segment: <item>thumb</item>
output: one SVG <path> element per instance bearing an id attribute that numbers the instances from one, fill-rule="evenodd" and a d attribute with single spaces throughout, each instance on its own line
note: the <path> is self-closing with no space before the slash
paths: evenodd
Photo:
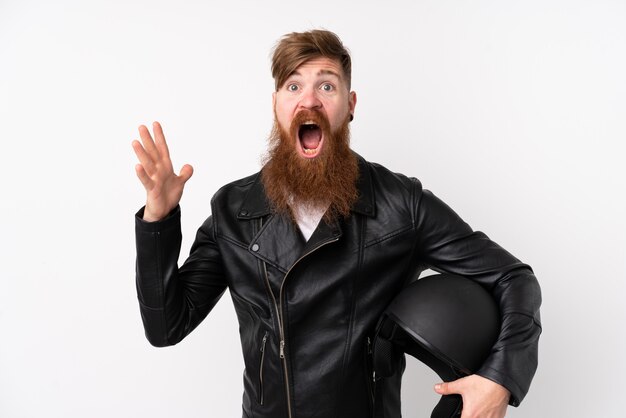
<path id="1" fill-rule="evenodd" d="M 193 168 L 190 164 L 185 164 L 181 169 L 179 175 L 180 178 L 182 179 L 183 183 L 187 181 L 192 176 L 193 172 Z"/>
<path id="2" fill-rule="evenodd" d="M 456 394 L 460 394 L 461 384 L 460 380 L 456 380 L 451 382 L 445 382 L 436 384 L 434 387 L 435 392 L 442 395 Z"/>

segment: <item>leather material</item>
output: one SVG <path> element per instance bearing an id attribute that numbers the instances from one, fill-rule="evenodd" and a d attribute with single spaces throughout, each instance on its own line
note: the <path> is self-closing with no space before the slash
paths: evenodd
<path id="1" fill-rule="evenodd" d="M 142 209 L 136 216 L 136 279 L 139 304 L 147 338 L 155 347 L 177 344 L 203 320 L 228 288 L 238 317 L 245 368 L 243 406 L 244 416 L 259 418 L 400 417 L 400 386 L 405 356 L 397 358 L 394 378 L 375 383 L 371 366 L 371 343 L 378 318 L 397 293 L 426 268 L 465 276 L 487 287 L 499 305 L 503 324 L 496 344 L 478 373 L 503 385 L 512 392 L 511 404 L 518 404 L 526 394 L 537 365 L 537 348 L 540 331 L 539 309 L 541 301 L 540 287 L 530 267 L 511 255 L 481 232 L 473 231 L 455 212 L 415 180 L 359 158 L 359 196 L 350 217 L 330 225 L 322 223 L 305 244 L 296 225 L 270 210 L 258 173 L 222 187 L 211 200 L 211 216 L 200 226 L 186 262 L 178 269 L 177 262 L 181 245 L 180 208 L 176 208 L 166 219 L 152 224 L 142 221 Z M 284 355 L 281 359 L 281 339 Z"/>

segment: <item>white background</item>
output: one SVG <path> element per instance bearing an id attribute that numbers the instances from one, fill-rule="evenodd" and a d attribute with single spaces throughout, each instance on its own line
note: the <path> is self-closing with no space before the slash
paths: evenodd
<path id="1" fill-rule="evenodd" d="M 323 27 L 337 32 L 353 54 L 353 88 L 359 95 L 353 130 L 353 148 L 366 158 L 419 179 L 469 222 L 533 267 L 543 289 L 540 365 L 529 394 L 519 409 L 509 408 L 509 417 L 622 417 L 626 369 L 625 296 L 626 250 L 624 141 L 626 130 L 626 4 L 622 1 L 437 1 L 375 2 L 219 1 L 56 1 L 0 0 L 0 339 L 0 417 L 240 417 L 243 364 L 234 310 L 227 294 L 200 327 L 178 346 L 156 350 L 145 341 L 135 294 L 133 213 L 143 204 L 144 192 L 134 173 L 135 158 L 130 145 L 139 124 L 162 121 L 176 167 L 190 162 L 196 170 L 183 195 L 183 259 L 197 228 L 209 214 L 209 199 L 221 185 L 257 171 L 272 121 L 269 53 L 276 40 L 285 33 Z M 439 378 L 415 360 L 410 362 L 403 389 L 405 417 L 427 417 L 438 398 L 431 387 Z"/>

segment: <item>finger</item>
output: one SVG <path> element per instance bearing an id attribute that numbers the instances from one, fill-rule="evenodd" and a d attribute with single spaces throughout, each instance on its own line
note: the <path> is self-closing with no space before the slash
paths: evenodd
<path id="1" fill-rule="evenodd" d="M 147 173 L 153 173 L 155 167 L 155 163 L 150 155 L 146 152 L 144 148 L 140 142 L 135 139 L 132 143 L 133 149 L 139 160 L 141 164 Z"/>
<path id="2" fill-rule="evenodd" d="M 440 383 L 435 385 L 434 390 L 439 394 L 443 395 L 456 394 L 461 394 L 460 389 L 462 389 L 458 386 L 462 386 L 457 382 L 459 381 L 453 381 L 451 382 L 446 382 Z"/>
<path id="3" fill-rule="evenodd" d="M 162 157 L 170 159 L 169 150 L 166 142 L 162 127 L 158 121 L 154 121 L 153 124 L 153 129 L 155 140 L 155 144 Z"/>
<path id="4" fill-rule="evenodd" d="M 138 129 L 139 131 L 142 143 L 145 150 L 152 158 L 156 162 L 159 158 L 159 154 L 151 135 L 146 126 L 140 125 Z"/>
<path id="5" fill-rule="evenodd" d="M 136 174 L 146 190 L 147 191 L 151 189 L 152 189 L 154 183 L 147 174 L 144 168 L 141 164 L 137 164 L 135 167 Z"/>
<path id="6" fill-rule="evenodd" d="M 181 168 L 179 176 L 183 182 L 183 184 L 187 182 L 192 175 L 193 173 L 193 168 L 190 164 L 186 164 Z"/>

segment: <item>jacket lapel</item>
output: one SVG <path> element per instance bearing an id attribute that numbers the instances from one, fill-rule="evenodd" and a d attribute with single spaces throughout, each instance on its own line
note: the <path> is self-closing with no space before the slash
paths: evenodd
<path id="1" fill-rule="evenodd" d="M 251 253 L 273 266 L 286 273 L 292 265 L 296 262 L 305 246 L 305 241 L 297 227 L 290 219 L 285 216 L 273 214 L 267 221 L 253 239 L 248 248 Z"/>
<path id="2" fill-rule="evenodd" d="M 303 249 L 300 253 L 300 257 L 305 256 L 312 252 L 319 247 L 329 242 L 336 241 L 341 238 L 342 232 L 339 224 L 336 220 L 331 224 L 327 223 L 322 219 L 307 242 Z"/>

